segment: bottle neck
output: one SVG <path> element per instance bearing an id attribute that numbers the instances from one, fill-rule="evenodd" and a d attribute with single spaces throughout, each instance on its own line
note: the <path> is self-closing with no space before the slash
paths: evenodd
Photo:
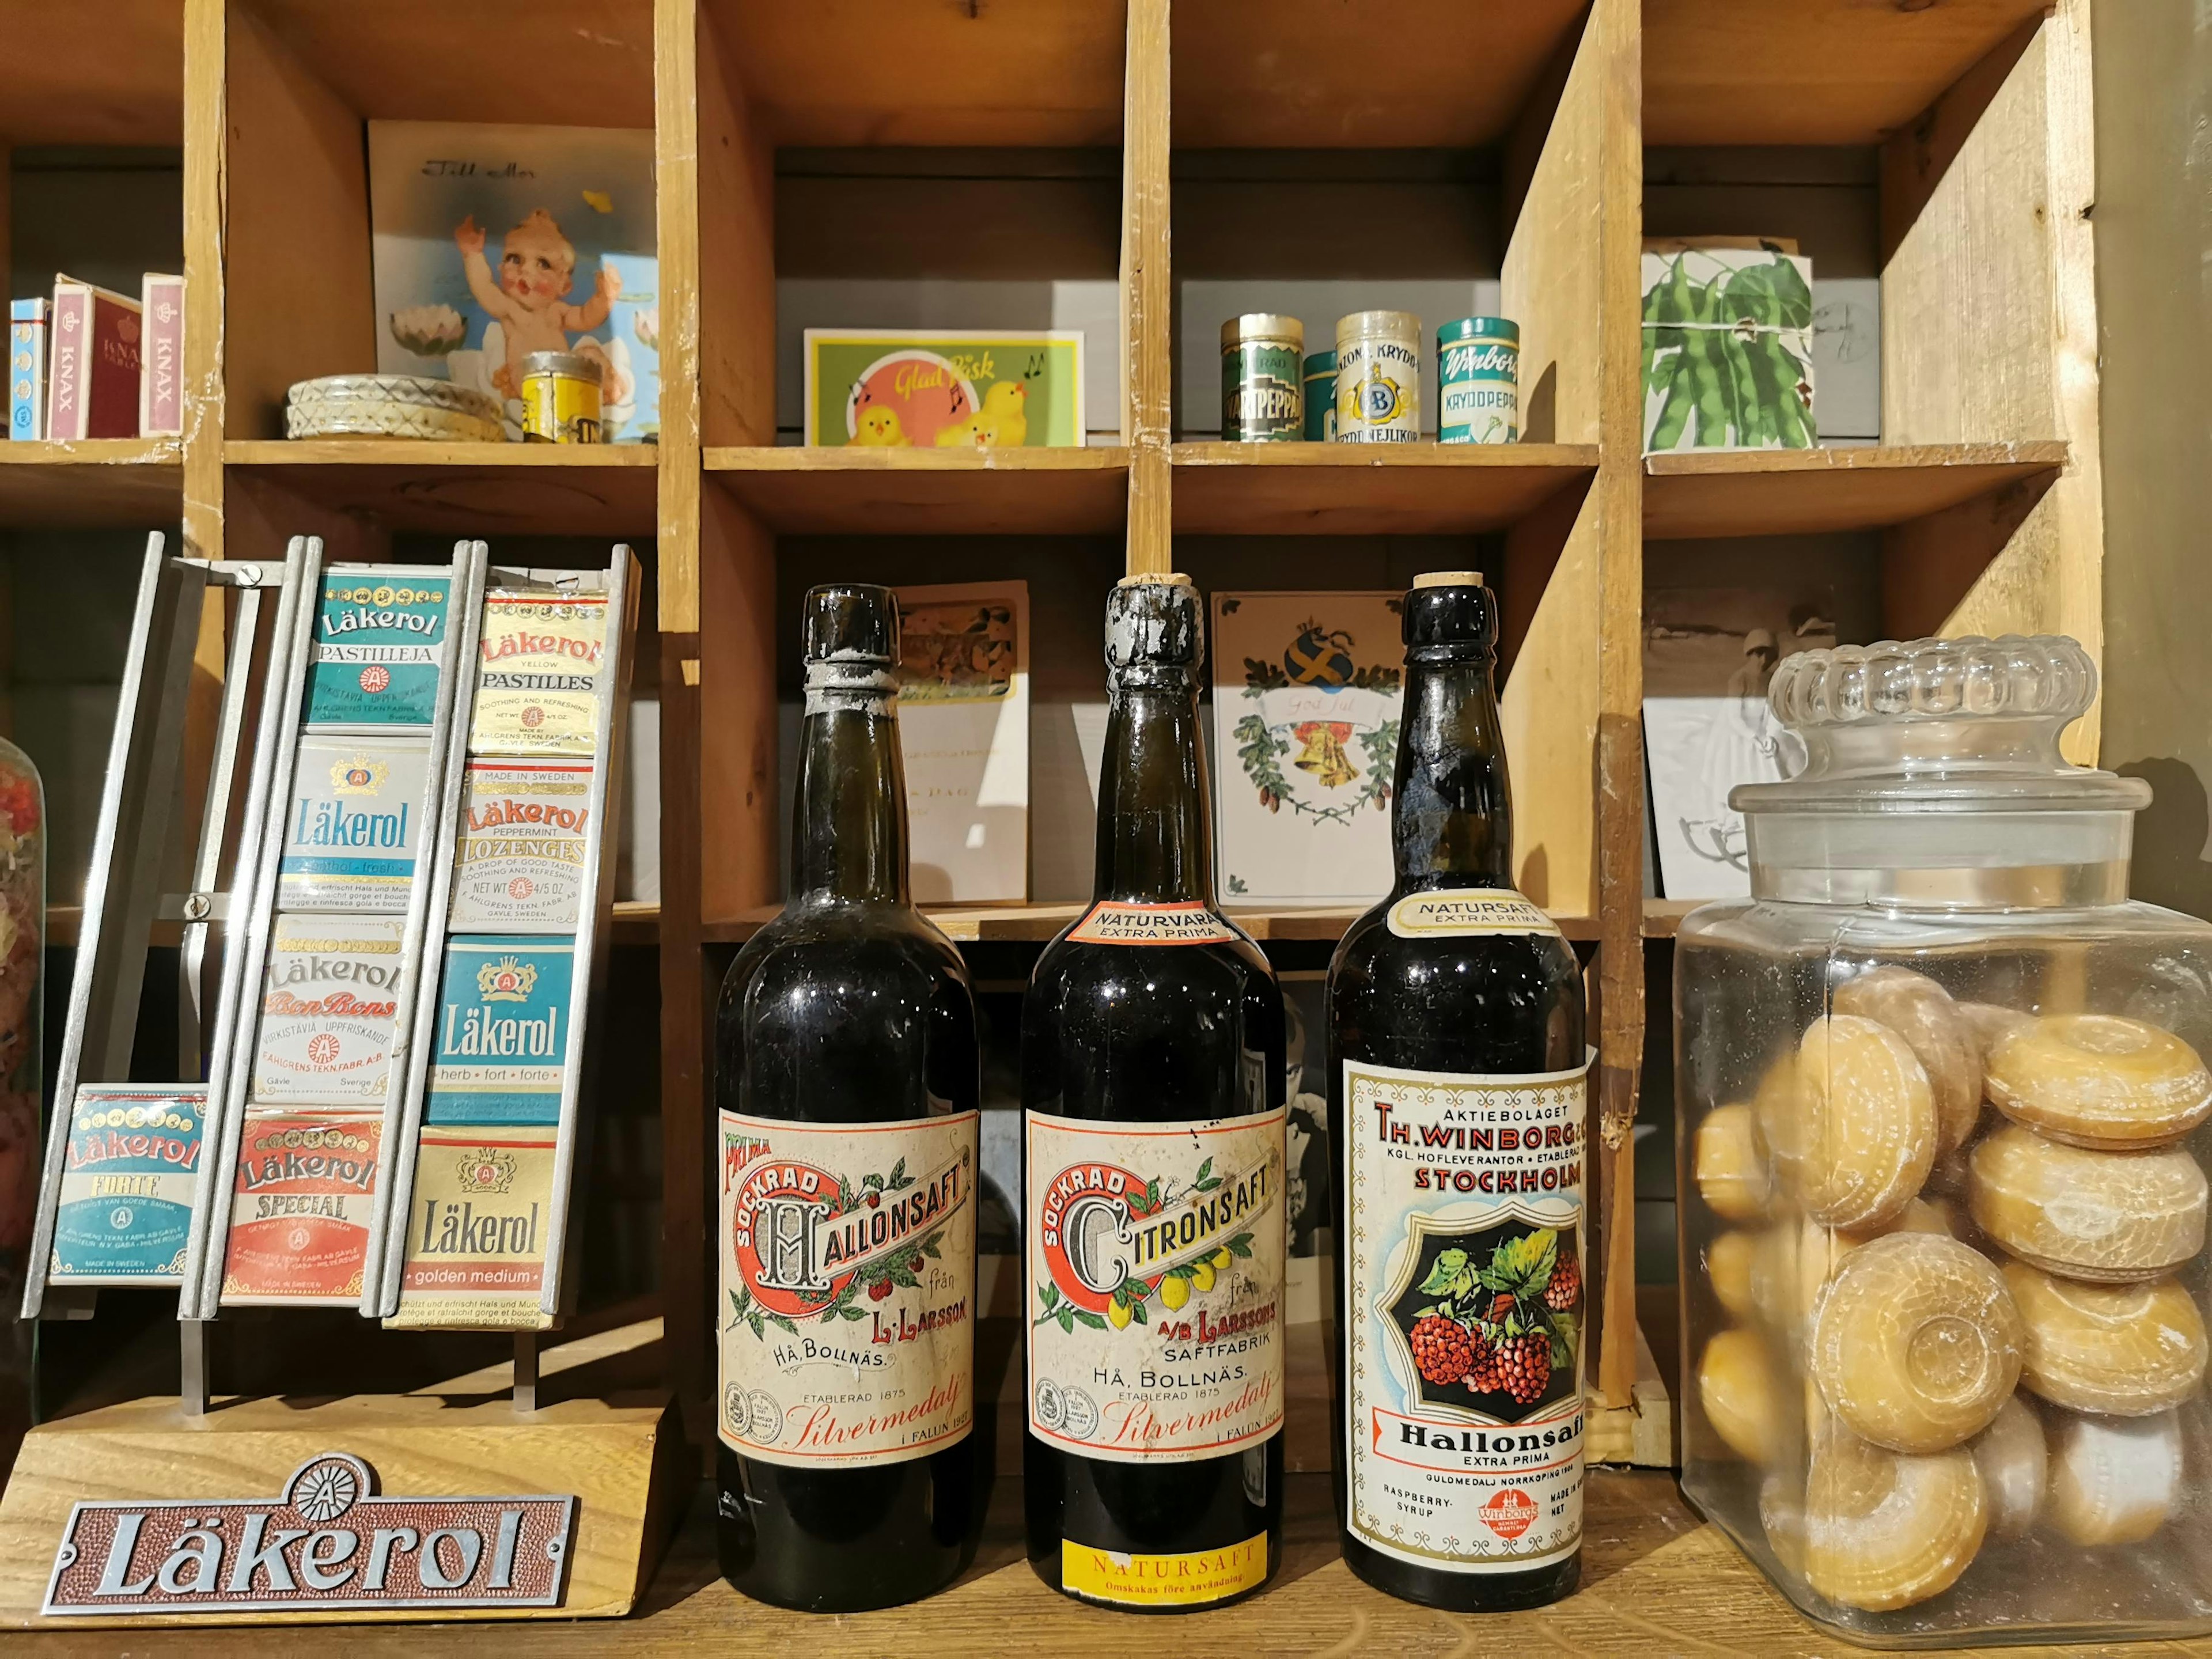
<path id="1" fill-rule="evenodd" d="M 793 820 L 793 897 L 903 904 L 909 902 L 908 852 L 902 761 L 896 714 L 896 678 L 890 671 L 873 665 L 833 662 L 810 664 Z"/>
<path id="2" fill-rule="evenodd" d="M 1214 902 L 1214 878 L 1205 757 L 1200 733 L 1196 676 L 1191 670 L 1143 665 L 1121 670 L 1113 678 L 1102 767 L 1097 844 L 1095 897 L 1150 902 Z"/>
<path id="3" fill-rule="evenodd" d="M 1511 805 L 1498 708 L 1492 682 L 1491 654 L 1486 651 L 1427 660 L 1408 661 L 1392 816 L 1395 869 L 1398 893 L 1450 887 L 1510 887 L 1513 884 Z"/>

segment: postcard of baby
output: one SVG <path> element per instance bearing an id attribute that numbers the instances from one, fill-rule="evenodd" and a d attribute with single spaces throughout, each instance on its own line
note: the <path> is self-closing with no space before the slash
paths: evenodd
<path id="1" fill-rule="evenodd" d="M 507 409 L 507 436 L 520 438 L 522 360 L 532 352 L 562 349 L 596 359 L 603 370 L 602 430 L 606 441 L 656 441 L 659 429 L 658 293 L 652 133 L 634 130 L 372 120 L 368 124 L 379 372 L 443 377 L 497 398 Z"/>

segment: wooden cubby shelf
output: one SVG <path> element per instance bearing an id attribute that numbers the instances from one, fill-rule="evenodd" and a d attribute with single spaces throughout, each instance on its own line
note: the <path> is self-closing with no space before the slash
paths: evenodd
<path id="1" fill-rule="evenodd" d="M 1564 490 L 1586 485 L 1597 469 L 1597 445 L 1530 443 L 1498 446 L 1258 444 L 1201 441 L 1177 443 L 1170 453 L 1174 474 L 1174 528 L 1179 532 L 1209 534 L 1401 535 L 1498 532 L 1507 529 Z"/>
<path id="2" fill-rule="evenodd" d="M 174 526 L 180 514 L 183 486 L 182 450 L 176 439 L 113 439 L 68 442 L 0 442 L 0 527 L 33 529 L 67 528 L 156 528 Z"/>
<path id="3" fill-rule="evenodd" d="M 2063 441 L 1655 454 L 1645 460 L 1644 534 L 1650 540 L 1885 529 L 2027 485 L 2039 492 L 2051 483 L 2068 461 L 2068 446 Z"/>
<path id="4" fill-rule="evenodd" d="M 1089 447 L 945 450 L 771 447 L 710 447 L 704 451 L 704 466 L 723 490 L 773 532 L 801 534 L 878 533 L 895 525 L 902 535 L 1116 533 L 1125 523 L 1129 458 L 1126 447 Z"/>
<path id="5" fill-rule="evenodd" d="M 477 534 L 564 534 L 641 539 L 651 537 L 655 526 L 657 450 L 652 445 L 580 447 L 529 444 L 435 443 L 387 439 L 326 439 L 308 441 L 231 440 L 223 446 L 226 467 L 318 507 L 392 530 Z"/>

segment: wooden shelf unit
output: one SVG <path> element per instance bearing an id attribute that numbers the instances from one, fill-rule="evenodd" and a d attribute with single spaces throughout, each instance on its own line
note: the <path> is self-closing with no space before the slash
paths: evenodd
<path id="1" fill-rule="evenodd" d="M 710 964 L 777 896 L 778 538 L 830 536 L 916 580 L 940 579 L 940 553 L 906 550 L 918 534 L 981 562 L 1022 537 L 1026 570 L 1074 571 L 1042 593 L 1091 636 L 1111 574 L 1173 568 L 1178 536 L 1491 536 L 1512 651 L 1504 696 L 1522 887 L 1595 945 L 1596 1388 L 1613 1410 L 1637 1408 L 1632 1130 L 1648 1013 L 1643 941 L 1678 918 L 1641 900 L 1644 804 L 1640 662 L 1645 538 L 1879 529 L 1892 632 L 2063 629 L 2102 652 L 2087 0 L 1957 0 L 1920 9 L 1842 0 L 1546 0 L 1472 9 L 1455 0 L 1184 0 L 921 5 L 900 0 L 550 0 L 527 16 L 428 0 L 133 0 L 104 13 L 98 52 L 65 0 L 17 0 L 54 40 L 9 88 L 5 141 L 142 143 L 180 126 L 185 156 L 188 426 L 182 445 L 0 456 L 0 524 L 183 522 L 185 550 L 205 557 L 273 560 L 291 533 L 321 533 L 334 559 L 376 558 L 409 531 L 622 535 L 653 540 L 661 645 L 662 904 L 628 918 L 628 939 L 659 935 L 669 1362 L 697 1444 L 710 1444 L 706 1264 Z M 1503 310 L 1521 323 L 1523 387 L 1545 386 L 1544 441 L 1509 450 L 1361 453 L 1174 443 L 1173 162 L 1178 149 L 1480 147 L 1495 155 Z M 374 365 L 363 121 L 374 117 L 592 123 L 654 131 L 664 317 L 662 440 L 655 450 L 569 452 L 281 443 L 283 390 L 298 379 Z M 1106 266 L 1118 270 L 1118 443 L 1049 454 L 882 457 L 778 447 L 777 279 L 803 228 L 777 216 L 779 149 L 956 146 L 1006 161 L 975 199 L 1027 204 L 1024 180 L 1063 153 L 1110 155 L 1120 185 Z M 1879 144 L 1883 232 L 1883 448 L 1774 457 L 1642 456 L 1638 264 L 1645 144 Z M 1033 938 L 1064 921 L 1064 906 L 975 914 L 975 938 Z M 888 240 L 884 277 L 935 275 L 947 237 L 907 258 Z M 1270 913 L 1270 937 L 1322 938 L 1340 917 Z M 1097 226 L 1076 213 L 1053 233 L 1097 258 Z M 1081 538 L 1120 549 L 1097 568 L 1060 555 Z M 903 173 L 882 169 L 869 200 L 895 201 Z M 1315 237 L 1375 230 L 1355 217 Z"/>

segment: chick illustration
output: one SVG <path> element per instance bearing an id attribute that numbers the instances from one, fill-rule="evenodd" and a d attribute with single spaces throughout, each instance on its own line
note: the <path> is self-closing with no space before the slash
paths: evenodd
<path id="1" fill-rule="evenodd" d="M 965 420 L 952 422 L 939 428 L 935 438 L 935 446 L 944 447 L 994 447 L 998 441 L 994 429 L 984 416 L 979 414 Z"/>
<path id="2" fill-rule="evenodd" d="M 863 410 L 858 418 L 853 443 L 857 446 L 887 447 L 909 447 L 911 442 L 896 410 L 884 405 L 872 405 Z"/>
<path id="3" fill-rule="evenodd" d="M 991 441 L 995 447 L 1021 447 L 1027 442 L 1026 394 L 1028 386 L 1024 380 L 998 381 L 988 389 L 978 418 L 996 434 Z"/>

